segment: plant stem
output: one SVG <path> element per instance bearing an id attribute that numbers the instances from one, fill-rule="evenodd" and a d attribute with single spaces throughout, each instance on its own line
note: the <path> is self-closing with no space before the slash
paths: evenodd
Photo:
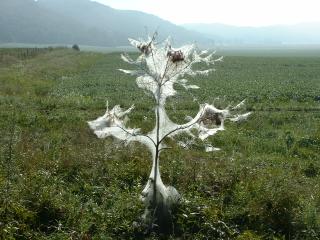
<path id="1" fill-rule="evenodd" d="M 153 190 L 153 199 L 154 209 L 156 209 L 157 201 L 157 184 L 158 166 L 159 156 L 160 150 L 159 152 L 160 146 L 160 102 L 161 90 L 161 86 L 159 83 L 158 88 L 158 96 L 156 108 L 156 150 L 154 162 L 155 162 L 154 173 L 154 180 L 153 185 L 154 183 Z"/>

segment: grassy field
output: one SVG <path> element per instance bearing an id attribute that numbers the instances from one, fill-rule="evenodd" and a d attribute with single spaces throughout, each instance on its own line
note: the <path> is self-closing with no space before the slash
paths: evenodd
<path id="1" fill-rule="evenodd" d="M 160 162 L 163 179 L 166 184 L 175 186 L 185 200 L 174 214 L 174 231 L 169 235 L 146 233 L 139 223 L 139 218 L 145 209 L 139 201 L 139 195 L 147 180 L 151 165 L 149 153 L 144 147 L 136 144 L 126 146 L 112 139 L 98 140 L 89 129 L 86 122 L 104 114 L 106 101 L 111 105 L 118 104 L 126 108 L 135 103 L 136 107 L 130 118 L 129 126 L 141 127 L 146 132 L 152 129 L 154 120 L 153 99 L 136 86 L 134 79 L 118 72 L 117 68 L 129 68 L 121 61 L 119 52 L 106 54 L 74 51 L 66 49 L 44 49 L 40 50 L 22 49 L 0 49 L 0 239 L 216 239 L 256 240 L 261 239 L 320 239 L 320 58 L 303 56 L 291 57 L 228 56 L 209 77 L 193 79 L 202 89 L 187 92 L 183 90 L 168 102 L 168 111 L 171 118 L 178 122 L 197 111 L 198 104 L 194 97 L 200 102 L 215 103 L 221 107 L 247 99 L 247 110 L 253 112 L 248 121 L 240 124 L 226 124 L 227 130 L 208 140 L 222 151 L 205 154 L 202 144 L 198 143 L 187 151 L 170 142 L 172 149 L 163 154 Z"/>

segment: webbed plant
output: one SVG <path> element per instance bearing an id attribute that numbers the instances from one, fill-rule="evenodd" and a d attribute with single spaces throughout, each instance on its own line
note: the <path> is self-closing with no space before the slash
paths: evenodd
<path id="1" fill-rule="evenodd" d="M 110 110 L 108 108 L 104 115 L 93 121 L 88 122 L 90 127 L 99 138 L 104 138 L 112 136 L 128 143 L 135 141 L 142 143 L 148 148 L 152 155 L 152 169 L 147 183 L 141 194 L 141 198 L 146 207 L 144 219 L 157 218 L 159 219 L 167 217 L 172 205 L 178 203 L 180 196 L 175 188 L 171 186 L 165 186 L 161 178 L 159 168 L 160 154 L 166 149 L 165 142 L 168 138 L 174 139 L 178 134 L 186 134 L 192 139 L 199 139 L 203 141 L 221 131 L 225 129 L 224 125 L 225 121 L 229 120 L 234 122 L 241 121 L 247 118 L 250 113 L 240 114 L 235 113 L 242 108 L 244 101 L 234 107 L 229 106 L 225 109 L 218 109 L 213 105 L 205 103 L 200 105 L 198 113 L 193 117 L 189 117 L 184 124 L 177 124 L 170 120 L 165 110 L 166 100 L 176 94 L 175 85 L 179 84 L 186 89 L 196 89 L 200 87 L 193 85 L 189 85 L 186 76 L 208 75 L 213 69 L 213 65 L 217 62 L 222 60 L 222 58 L 215 58 L 214 52 L 209 54 L 206 50 L 199 52 L 194 45 L 185 45 L 178 49 L 173 49 L 169 40 L 159 44 L 156 41 L 155 36 L 149 37 L 147 41 L 129 39 L 130 43 L 139 50 L 141 54 L 136 59 L 132 59 L 129 55 L 121 55 L 122 59 L 127 63 L 136 66 L 137 70 L 118 70 L 136 77 L 137 86 L 152 93 L 155 101 L 154 109 L 155 113 L 155 126 L 153 130 L 147 134 L 143 134 L 139 129 L 133 129 L 126 126 L 127 115 L 134 109 L 134 105 L 127 110 L 122 110 L 119 105 L 115 106 Z M 194 70 L 195 64 L 204 64 L 208 68 L 205 70 Z M 212 146 L 207 144 L 206 151 L 212 151 L 219 150 Z"/>

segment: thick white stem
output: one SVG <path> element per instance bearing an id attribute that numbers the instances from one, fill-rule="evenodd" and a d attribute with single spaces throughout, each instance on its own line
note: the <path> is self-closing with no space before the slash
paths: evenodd
<path id="1" fill-rule="evenodd" d="M 154 149 L 153 156 L 153 163 L 152 167 L 147 184 L 141 194 L 141 199 L 147 207 L 156 205 L 158 203 L 164 201 L 164 199 L 163 199 L 166 195 L 166 188 L 162 181 L 159 168 L 159 161 L 155 161 L 156 154 L 156 149 Z"/>

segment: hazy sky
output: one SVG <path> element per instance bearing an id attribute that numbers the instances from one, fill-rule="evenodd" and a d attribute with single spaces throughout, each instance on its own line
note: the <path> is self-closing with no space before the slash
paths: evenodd
<path id="1" fill-rule="evenodd" d="M 118 9 L 132 9 L 154 14 L 162 18 L 177 24 L 188 23 L 221 23 L 245 26 L 261 26 L 279 24 L 291 24 L 305 22 L 320 22 L 320 0 L 94 0 Z"/>

